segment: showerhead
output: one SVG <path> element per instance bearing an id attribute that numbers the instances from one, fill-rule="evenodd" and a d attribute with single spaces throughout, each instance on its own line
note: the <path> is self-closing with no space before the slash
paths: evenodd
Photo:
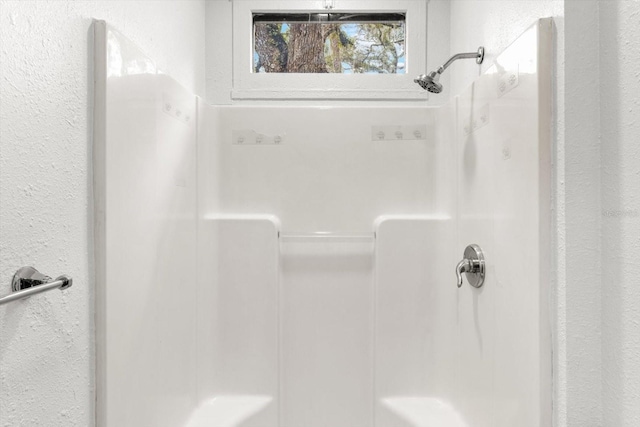
<path id="1" fill-rule="evenodd" d="M 424 89 L 432 93 L 438 94 L 442 92 L 443 88 L 442 84 L 439 83 L 439 77 L 450 65 L 453 61 L 460 59 L 476 59 L 476 64 L 482 64 L 484 57 L 484 47 L 480 46 L 476 52 L 456 54 L 452 57 L 436 71 L 431 72 L 427 75 L 423 74 L 417 77 L 414 82 L 419 84 Z"/>
<path id="2" fill-rule="evenodd" d="M 438 81 L 439 76 L 436 72 L 432 72 L 427 75 L 423 74 L 413 81 L 419 84 L 423 89 L 436 94 L 441 93 L 444 87 Z"/>

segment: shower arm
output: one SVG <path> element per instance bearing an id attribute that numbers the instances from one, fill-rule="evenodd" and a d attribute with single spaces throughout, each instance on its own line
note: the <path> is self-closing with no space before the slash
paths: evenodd
<path id="1" fill-rule="evenodd" d="M 476 52 L 461 53 L 454 55 L 441 66 L 437 69 L 436 73 L 439 75 L 443 73 L 451 64 L 457 60 L 462 59 L 470 59 L 475 58 L 477 64 L 482 64 L 484 57 L 484 47 L 479 47 L 478 51 Z"/>

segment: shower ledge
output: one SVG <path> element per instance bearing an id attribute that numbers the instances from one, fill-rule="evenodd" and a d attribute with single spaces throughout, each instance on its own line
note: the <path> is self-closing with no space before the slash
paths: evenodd
<path id="1" fill-rule="evenodd" d="M 401 214 L 381 215 L 373 219 L 373 231 L 363 231 L 361 230 L 348 232 L 344 231 L 322 231 L 312 230 L 310 231 L 282 232 L 282 224 L 278 216 L 269 214 L 209 214 L 201 218 L 205 221 L 236 220 L 251 221 L 267 221 L 272 223 L 279 237 L 284 237 L 285 239 L 298 238 L 311 238 L 322 239 L 341 238 L 374 239 L 381 224 L 387 221 L 401 220 L 406 221 L 447 221 L 452 219 L 451 216 L 444 214 L 431 214 L 425 215 L 413 214 L 405 215 Z"/>
<path id="2" fill-rule="evenodd" d="M 393 413 L 410 424 L 411 427 L 430 427 L 434 426 L 453 427 L 468 427 L 459 413 L 449 404 L 439 399 L 426 397 L 390 397 L 381 399 L 382 403 Z"/>
<path id="3" fill-rule="evenodd" d="M 273 399 L 273 397 L 257 395 L 234 395 L 232 396 L 218 396 L 203 402 L 194 412 L 191 416 L 185 427 L 238 427 L 245 421 L 254 415 L 266 408 Z"/>

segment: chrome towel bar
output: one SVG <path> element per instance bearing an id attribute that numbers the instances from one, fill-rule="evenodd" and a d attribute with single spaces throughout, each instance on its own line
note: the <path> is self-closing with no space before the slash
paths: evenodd
<path id="1" fill-rule="evenodd" d="M 71 287 L 73 282 L 71 277 L 64 275 L 58 277 L 54 280 L 50 277 L 42 274 L 32 267 L 21 267 L 15 274 L 12 280 L 12 293 L 0 298 L 0 305 L 31 296 L 40 293 L 59 288 L 62 290 Z"/>

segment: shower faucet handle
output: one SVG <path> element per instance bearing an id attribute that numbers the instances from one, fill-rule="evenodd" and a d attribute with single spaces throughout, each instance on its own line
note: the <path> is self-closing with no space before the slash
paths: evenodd
<path id="1" fill-rule="evenodd" d="M 475 244 L 472 244 L 467 246 L 464 252 L 464 259 L 457 264 L 456 269 L 457 287 L 460 288 L 463 283 L 463 279 L 462 274 L 465 273 L 467 280 L 471 286 L 478 288 L 482 287 L 485 279 L 485 264 L 483 252 L 479 246 Z"/>

